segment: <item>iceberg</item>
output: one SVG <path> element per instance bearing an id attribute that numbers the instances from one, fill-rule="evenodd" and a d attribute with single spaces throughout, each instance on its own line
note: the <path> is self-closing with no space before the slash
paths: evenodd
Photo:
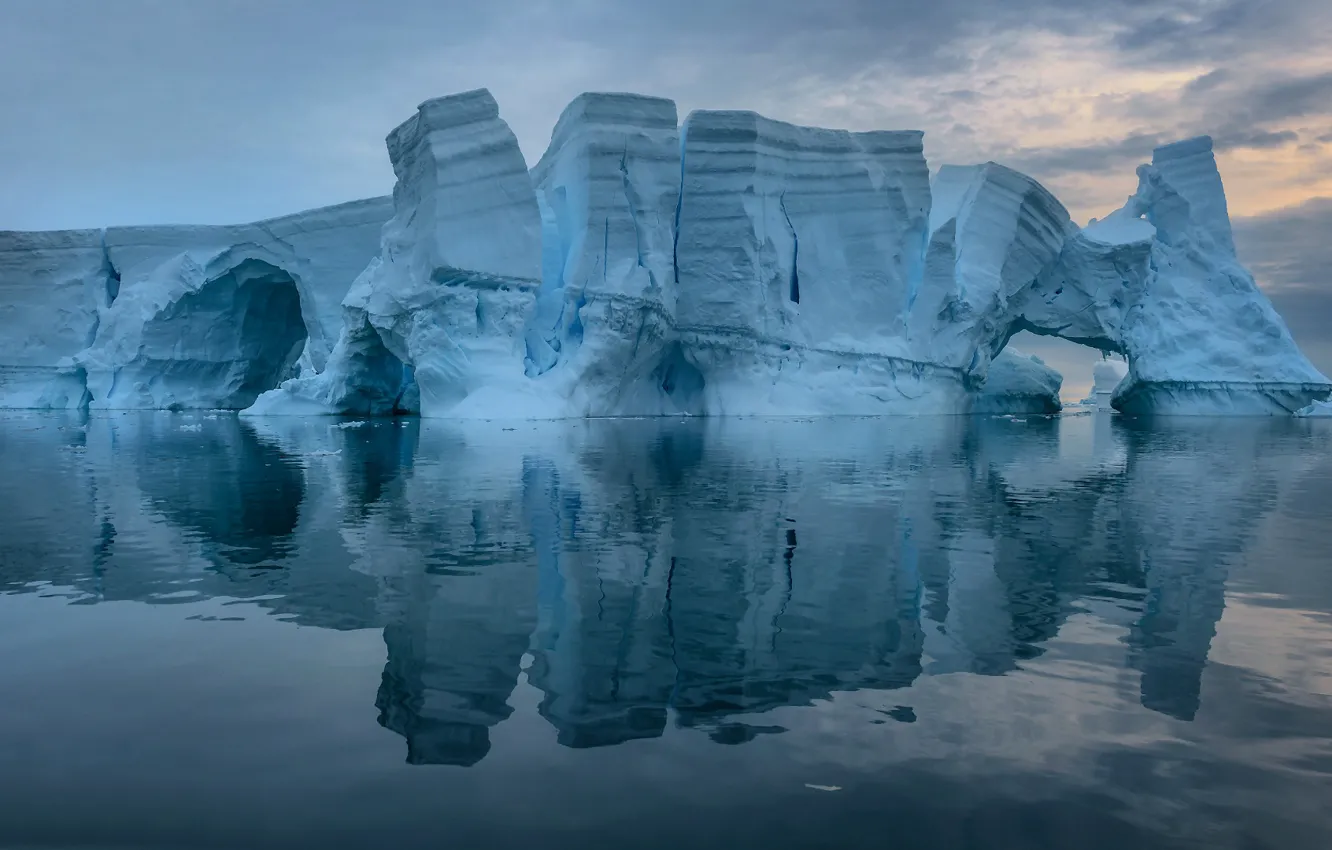
<path id="1" fill-rule="evenodd" d="M 694 111 L 681 123 L 672 100 L 625 93 L 584 93 L 563 110 L 542 159 L 530 171 L 493 95 L 483 89 L 426 101 L 385 140 L 396 179 L 392 195 L 239 226 L 122 228 L 44 233 L 0 232 L 0 407 L 116 409 L 231 408 L 253 415 L 405 415 L 471 419 L 689 415 L 839 415 L 1057 412 L 1061 376 L 1008 344 L 1019 331 L 1059 337 L 1124 359 L 1098 366 L 1096 402 L 1135 415 L 1225 414 L 1290 415 L 1332 395 L 1332 383 L 1303 356 L 1281 319 L 1236 256 L 1221 176 L 1207 136 L 1166 145 L 1138 170 L 1138 188 L 1121 208 L 1080 228 L 1039 181 L 998 163 L 941 167 L 932 180 L 917 131 L 850 132 L 792 125 L 745 111 Z"/>
<path id="2" fill-rule="evenodd" d="M 1114 392 L 1127 374 L 1128 370 L 1127 362 L 1110 359 L 1103 359 L 1095 364 L 1093 368 L 1093 385 L 1091 395 L 1082 403 L 1094 406 L 1098 410 L 1107 411 L 1112 409 L 1112 400 Z"/>
<path id="3" fill-rule="evenodd" d="M 1122 208 L 1082 229 L 1068 241 L 1057 263 L 1041 275 L 1024 300 L 1023 329 L 1065 338 L 1126 357 L 1129 373 L 1113 392 L 1112 407 L 1129 414 L 1290 414 L 1329 392 L 1329 381 L 1303 356 L 1283 321 L 1236 257 L 1222 186 L 1209 137 L 1201 137 L 1157 148 L 1152 163 L 1138 168 L 1139 187 Z"/>
<path id="4" fill-rule="evenodd" d="M 973 412 L 978 413 L 1019 415 L 1036 414 L 1056 414 L 1062 410 L 1060 395 L 1063 379 L 1061 374 L 1047 365 L 1037 356 L 1026 354 L 1010 346 L 998 355 L 991 364 L 984 384 L 977 394 L 973 404 Z"/>

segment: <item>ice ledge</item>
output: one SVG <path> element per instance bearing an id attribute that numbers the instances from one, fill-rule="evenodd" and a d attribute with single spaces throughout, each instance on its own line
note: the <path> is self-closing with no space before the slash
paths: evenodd
<path id="1" fill-rule="evenodd" d="M 1213 153 L 1213 139 L 1207 135 L 1203 135 L 1170 143 L 1156 147 L 1153 154 L 1153 161 L 1157 163 Z"/>
<path id="2" fill-rule="evenodd" d="M 1258 415 L 1287 416 L 1311 406 L 1314 400 L 1328 397 L 1332 392 L 1332 384 L 1316 383 L 1282 383 L 1162 381 L 1144 382 L 1134 381 L 1131 376 L 1115 391 L 1113 402 L 1121 413 L 1132 415 L 1231 415 L 1253 416 Z"/>

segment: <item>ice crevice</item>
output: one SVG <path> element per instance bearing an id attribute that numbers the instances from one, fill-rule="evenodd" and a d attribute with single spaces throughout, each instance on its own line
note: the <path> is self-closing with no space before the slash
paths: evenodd
<path id="1" fill-rule="evenodd" d="M 799 259 L 799 237 L 786 207 L 785 198 L 786 194 L 784 190 L 779 196 L 779 205 L 787 225 L 790 230 L 793 242 L 789 291 L 789 300 L 796 304 L 800 304 L 799 273 L 798 269 Z"/>

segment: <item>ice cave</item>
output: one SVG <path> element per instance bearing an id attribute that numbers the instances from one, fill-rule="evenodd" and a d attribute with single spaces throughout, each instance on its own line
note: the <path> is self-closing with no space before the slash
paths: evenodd
<path id="1" fill-rule="evenodd" d="M 547 150 L 530 170 L 491 93 L 479 90 L 427 101 L 386 139 L 397 182 L 391 195 L 233 227 L 166 226 L 38 233 L 0 232 L 0 407 L 59 409 L 232 409 L 251 415 L 419 415 L 475 419 L 685 415 L 841 415 L 1057 412 L 1061 376 L 1043 363 L 1007 347 L 1019 331 L 1055 336 L 1125 357 L 1128 371 L 1111 390 L 1098 378 L 1097 398 L 1125 413 L 1286 415 L 1324 410 L 1332 385 L 1301 353 L 1288 329 L 1236 256 L 1221 177 L 1207 136 L 1166 145 L 1138 170 L 1138 188 L 1121 208 L 1081 228 L 1036 180 L 997 163 L 943 167 L 931 178 L 919 131 L 854 132 L 797 126 L 743 111 L 694 111 L 680 121 L 673 101 L 631 94 L 583 94 L 565 108 Z"/>

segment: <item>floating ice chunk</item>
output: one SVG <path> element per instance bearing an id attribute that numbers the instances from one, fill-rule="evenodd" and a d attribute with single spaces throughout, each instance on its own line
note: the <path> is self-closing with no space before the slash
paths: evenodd
<path id="1" fill-rule="evenodd" d="M 1315 402 L 1299 410 L 1296 415 L 1302 417 L 1332 417 L 1332 400 Z"/>

